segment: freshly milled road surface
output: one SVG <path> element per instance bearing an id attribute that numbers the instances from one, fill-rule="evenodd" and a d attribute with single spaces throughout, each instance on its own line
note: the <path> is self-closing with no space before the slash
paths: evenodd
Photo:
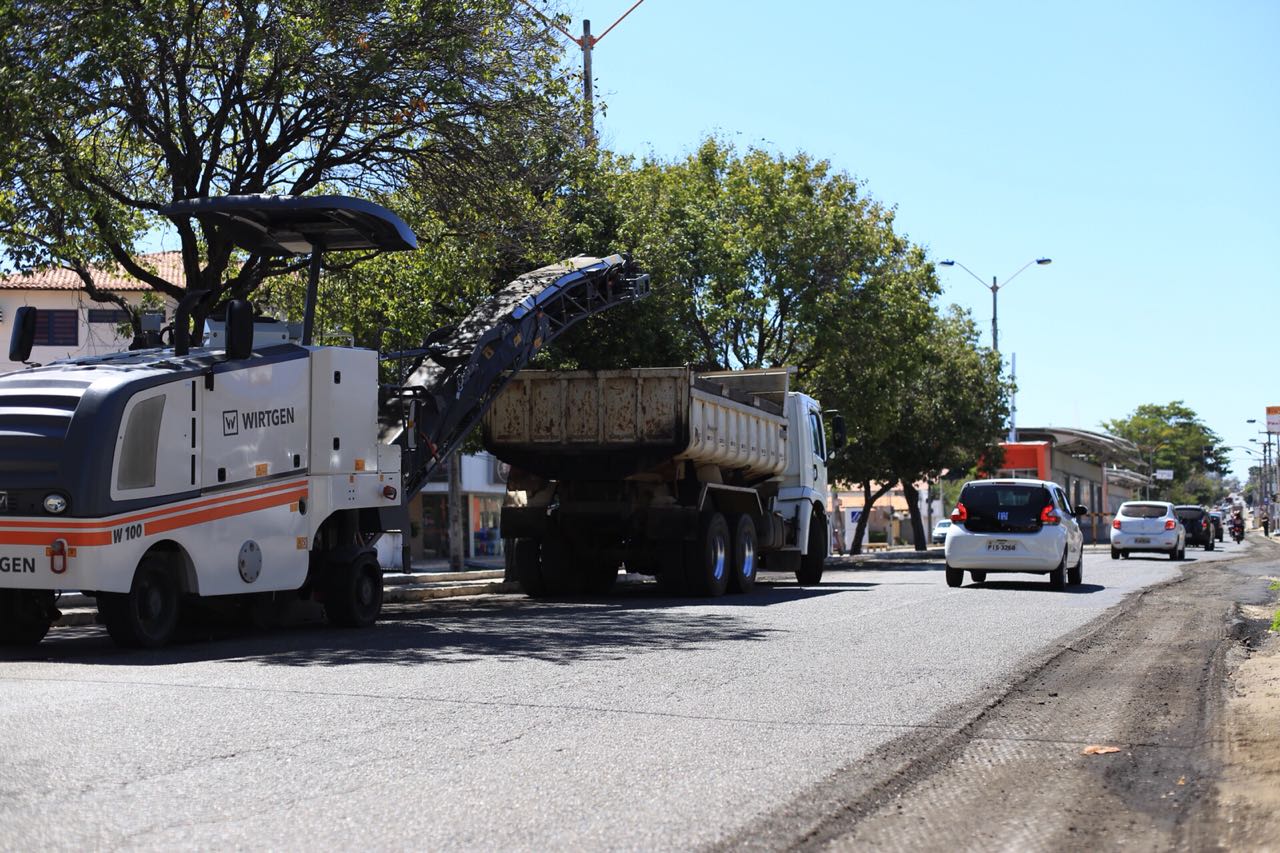
<path id="1" fill-rule="evenodd" d="M 537 849 L 661 848 L 750 841 L 741 834 L 774 812 L 794 815 L 758 843 L 784 847 L 804 838 L 805 823 L 842 804 L 822 802 L 823 784 L 903 734 L 945 731 L 957 715 L 996 697 L 1129 593 L 1254 547 L 1229 543 L 1212 553 L 1190 552 L 1185 564 L 1157 558 L 1112 561 L 1104 552 L 1086 555 L 1083 587 L 1056 594 L 1038 577 L 1016 575 L 954 590 L 944 585 L 940 562 L 917 563 L 907 554 L 828 571 L 820 588 L 784 582 L 710 602 L 660 598 L 651 585 L 621 588 L 613 597 L 574 602 L 531 602 L 515 595 L 446 600 L 396 609 L 375 629 L 353 632 L 307 627 L 262 632 L 228 629 L 157 652 L 119 651 L 97 627 L 56 629 L 33 653 L 0 652 L 0 849 L 111 847 L 254 848 L 375 847 Z M 809 815 L 796 797 L 813 798 Z"/>

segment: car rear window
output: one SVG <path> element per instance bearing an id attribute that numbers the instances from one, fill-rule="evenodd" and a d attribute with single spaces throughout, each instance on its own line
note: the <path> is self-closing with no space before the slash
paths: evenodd
<path id="1" fill-rule="evenodd" d="M 1166 514 L 1167 508 L 1163 505 L 1134 503 L 1136 504 L 1124 504 L 1120 509 L 1120 514 L 1124 515 L 1131 518 L 1157 518 L 1162 517 Z"/>
<path id="2" fill-rule="evenodd" d="M 1175 510 L 1175 513 L 1179 519 L 1197 519 L 1203 516 L 1203 510 L 1196 508 L 1181 508 Z"/>
<path id="3" fill-rule="evenodd" d="M 1050 495 L 1044 487 L 1033 485 L 1010 484 L 1006 485 L 982 485 L 968 484 L 962 491 L 960 500 L 967 512 L 965 527 L 976 532 L 1027 532 L 1041 529 L 1040 515 L 1045 506 L 1051 503 Z"/>

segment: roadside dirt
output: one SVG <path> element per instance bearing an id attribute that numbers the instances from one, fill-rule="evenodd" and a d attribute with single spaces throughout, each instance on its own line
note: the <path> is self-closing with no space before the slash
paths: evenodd
<path id="1" fill-rule="evenodd" d="M 1240 666 L 1235 683 L 1244 705 L 1232 712 L 1231 753 L 1223 749 L 1229 653 L 1266 632 L 1261 621 L 1240 618 L 1240 605 L 1260 605 L 1271 598 L 1262 575 L 1270 549 L 1239 560 L 1186 570 L 1176 581 L 1141 592 L 1065 641 L 1062 650 L 1030 665 L 1027 676 L 985 706 L 955 709 L 943 726 L 896 740 L 858 765 L 847 768 L 717 847 L 724 849 L 922 850 L 1265 849 L 1279 839 L 1259 815 L 1274 819 L 1280 788 L 1274 738 L 1280 727 L 1264 712 L 1280 688 L 1274 667 L 1261 677 Z M 1242 762 L 1262 769 L 1261 754 L 1267 755 L 1266 771 L 1224 777 L 1224 767 Z M 1217 806 L 1229 796 L 1233 805 L 1226 811 Z M 1251 662 L 1276 661 L 1255 653 Z"/>
<path id="2" fill-rule="evenodd" d="M 1223 831 L 1222 844 L 1229 849 L 1280 851 L 1280 635 L 1272 633 L 1255 649 L 1241 648 L 1231 653 L 1229 691 L 1225 712 L 1222 749 L 1224 767 L 1217 794 Z M 1276 606 L 1274 602 L 1267 607 L 1246 607 L 1243 614 L 1247 619 L 1270 622 Z"/>

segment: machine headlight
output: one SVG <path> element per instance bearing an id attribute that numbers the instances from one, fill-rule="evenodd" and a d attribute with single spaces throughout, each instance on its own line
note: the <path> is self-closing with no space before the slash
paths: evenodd
<path id="1" fill-rule="evenodd" d="M 43 505 L 46 511 L 52 514 L 59 514 L 65 511 L 67 507 L 67 501 L 64 496 L 57 494 L 51 494 L 44 497 Z"/>

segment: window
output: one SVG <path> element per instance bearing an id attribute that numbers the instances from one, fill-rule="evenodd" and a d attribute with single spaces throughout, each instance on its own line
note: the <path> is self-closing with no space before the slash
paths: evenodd
<path id="1" fill-rule="evenodd" d="M 128 490 L 154 487 L 156 483 L 156 468 L 159 434 L 166 396 L 161 394 L 136 404 L 129 416 L 121 446 L 117 476 L 117 489 Z"/>
<path id="2" fill-rule="evenodd" d="M 51 310 L 39 309 L 36 313 L 36 329 L 34 345 L 41 346 L 73 347 L 79 345 L 78 335 L 79 329 L 78 313 L 74 310 Z"/>
<path id="3" fill-rule="evenodd" d="M 1121 507 L 1118 513 L 1130 518 L 1162 518 L 1167 514 L 1167 508 L 1161 504 L 1125 503 Z"/>
<path id="4" fill-rule="evenodd" d="M 123 323 L 130 322 L 130 313 L 122 309 L 87 309 L 87 322 L 92 324 L 95 323 L 119 325 Z"/>
<path id="5" fill-rule="evenodd" d="M 825 460 L 825 447 L 823 427 L 820 415 L 817 412 L 811 411 L 809 416 L 812 434 L 813 452 L 819 458 Z"/>

